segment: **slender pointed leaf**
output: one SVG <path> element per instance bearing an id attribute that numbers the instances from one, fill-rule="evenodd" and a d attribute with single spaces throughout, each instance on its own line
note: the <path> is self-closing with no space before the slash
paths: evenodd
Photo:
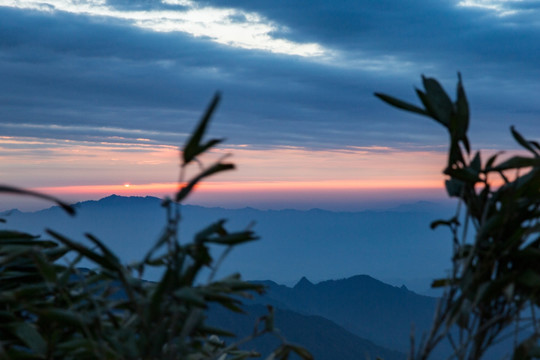
<path id="1" fill-rule="evenodd" d="M 457 98 L 455 106 L 456 107 L 457 133 L 458 138 L 466 138 L 466 134 L 468 130 L 470 114 L 469 113 L 469 107 L 464 88 L 462 82 L 462 78 L 460 73 L 458 73 Z M 469 153 L 471 149 L 467 149 Z"/>
<path id="2" fill-rule="evenodd" d="M 200 154 L 210 146 L 205 148 L 201 146 L 201 141 L 203 137 L 210 119 L 220 100 L 221 95 L 218 91 L 214 96 L 206 111 L 205 112 L 192 135 L 188 140 L 184 148 L 182 153 L 183 157 L 183 166 L 184 166 L 191 162 L 194 158 Z M 210 141 L 207 145 L 212 143 L 215 144 L 220 140 L 213 140 L 215 141 Z"/>
<path id="3" fill-rule="evenodd" d="M 511 131 L 512 135 L 517 142 L 526 149 L 533 153 L 536 156 L 540 156 L 537 152 L 525 138 L 516 130 L 514 126 L 511 126 Z"/>
<path id="4" fill-rule="evenodd" d="M 474 170 L 476 173 L 480 172 L 481 168 L 481 157 L 480 152 L 476 152 L 475 156 L 472 161 L 470 165 L 470 168 Z"/>
<path id="5" fill-rule="evenodd" d="M 47 345 L 45 341 L 38 331 L 31 324 L 24 322 L 19 322 L 13 325 L 15 333 L 19 339 L 23 341 L 29 348 L 37 354 L 44 355 L 46 351 Z"/>
<path id="6" fill-rule="evenodd" d="M 75 209 L 71 205 L 67 204 L 56 198 L 48 195 L 33 191 L 18 188 L 4 185 L 0 185 L 0 192 L 4 192 L 31 196 L 39 198 L 53 202 L 60 206 L 62 209 L 72 216 L 75 215 Z"/>
<path id="7" fill-rule="evenodd" d="M 176 201 L 180 202 L 187 197 L 197 183 L 204 178 L 219 172 L 230 170 L 234 169 L 236 167 L 232 164 L 228 163 L 217 163 L 212 166 L 201 173 L 194 178 L 177 193 L 176 197 Z"/>
<path id="8" fill-rule="evenodd" d="M 526 167 L 537 166 L 540 164 L 540 159 L 536 158 L 532 158 L 519 156 L 515 156 L 501 163 L 493 168 L 494 170 L 499 171 L 507 170 L 512 169 L 517 169 Z"/>
<path id="9" fill-rule="evenodd" d="M 388 95 L 380 93 L 375 93 L 374 95 L 389 104 L 395 107 L 408 111 L 416 113 L 423 115 L 428 116 L 428 113 L 424 110 L 419 107 L 409 103 L 403 101 Z"/>
<path id="10" fill-rule="evenodd" d="M 111 270 L 115 270 L 116 268 L 115 264 L 108 258 L 95 252 L 83 245 L 75 242 L 60 234 L 50 229 L 46 229 L 47 233 L 54 237 L 70 248 L 74 250 L 78 253 L 91 260 L 97 264 L 107 269 Z"/>

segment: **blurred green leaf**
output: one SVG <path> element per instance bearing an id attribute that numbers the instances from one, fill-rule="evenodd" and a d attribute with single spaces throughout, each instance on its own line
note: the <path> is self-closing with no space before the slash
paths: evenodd
<path id="1" fill-rule="evenodd" d="M 438 220 L 434 221 L 430 224 L 430 228 L 433 229 L 434 229 L 440 226 L 446 226 L 459 225 L 459 222 L 456 217 L 454 217 L 448 220 Z"/>
<path id="2" fill-rule="evenodd" d="M 195 242 L 200 243 L 207 242 L 210 238 L 216 234 L 222 236 L 229 234 L 223 226 L 226 220 L 222 219 L 213 223 L 197 233 L 195 236 Z"/>
<path id="3" fill-rule="evenodd" d="M 451 126 L 450 125 L 450 120 L 454 112 L 453 105 L 450 99 L 442 87 L 436 79 L 432 78 L 427 78 L 422 75 L 422 79 L 425 90 L 425 98 L 428 103 L 431 110 L 436 119 L 438 120 L 447 127 Z"/>
<path id="4" fill-rule="evenodd" d="M 25 195 L 39 198 L 53 202 L 60 206 L 62 209 L 72 216 L 75 215 L 75 210 L 71 205 L 67 204 L 56 198 L 48 195 L 33 191 L 18 188 L 4 185 L 0 185 L 0 192 L 12 193 L 14 194 Z"/>
<path id="5" fill-rule="evenodd" d="M 476 171 L 472 168 L 466 167 L 468 168 L 459 168 L 451 169 L 451 168 L 446 170 L 445 173 L 451 176 L 453 180 L 462 181 L 463 183 L 467 183 L 474 184 L 480 181 L 479 175 L 477 171 Z"/>
<path id="6" fill-rule="evenodd" d="M 15 333 L 30 349 L 38 355 L 41 355 L 42 358 L 45 359 L 45 353 L 47 348 L 47 344 L 43 338 L 40 334 L 33 326 L 26 322 L 18 322 L 13 325 Z"/>
<path id="7" fill-rule="evenodd" d="M 198 293 L 197 289 L 189 287 L 183 287 L 173 292 L 175 297 L 186 302 L 191 303 L 202 308 L 206 308 L 207 306 L 205 298 Z"/>
<path id="8" fill-rule="evenodd" d="M 536 156 L 539 156 L 538 152 L 534 149 L 530 142 L 528 141 L 518 132 L 516 131 L 514 126 L 510 126 L 511 133 L 512 135 L 517 142 L 523 147 L 528 150 Z"/>
<path id="9" fill-rule="evenodd" d="M 39 315 L 45 320 L 58 323 L 67 326 L 73 326 L 77 328 L 81 328 L 85 322 L 83 317 L 75 311 L 67 309 L 61 308 L 57 308 L 50 307 L 43 309 L 35 309 L 34 311 Z"/>
<path id="10" fill-rule="evenodd" d="M 241 232 L 237 232 L 224 235 L 214 238 L 208 240 L 208 242 L 213 243 L 227 245 L 235 245 L 259 239 L 258 237 L 254 235 L 254 232 L 250 231 L 245 231 Z"/>
<path id="11" fill-rule="evenodd" d="M 299 346 L 291 344 L 288 346 L 298 355 L 303 359 L 306 360 L 313 360 L 314 358 L 312 354 L 306 349 L 300 346 Z"/>
<path id="12" fill-rule="evenodd" d="M 183 186 L 176 196 L 176 201 L 180 202 L 185 199 L 188 195 L 193 189 L 196 184 L 204 178 L 220 172 L 234 169 L 236 167 L 232 164 L 228 163 L 217 163 L 205 170 L 190 181 L 187 185 Z"/>
<path id="13" fill-rule="evenodd" d="M 461 139 L 467 139 L 466 135 L 469 127 L 469 107 L 465 92 L 462 81 L 461 75 L 458 71 L 457 99 L 455 104 L 456 112 L 456 135 Z M 464 144 L 468 153 L 470 152 L 470 148 L 468 141 Z"/>
<path id="14" fill-rule="evenodd" d="M 480 152 L 476 152 L 476 153 L 473 159 L 470 164 L 470 168 L 477 174 L 481 171 L 481 157 Z"/>
<path id="15" fill-rule="evenodd" d="M 205 144 L 201 144 L 202 137 L 203 137 L 210 119 L 220 100 L 221 95 L 218 93 L 216 93 L 206 111 L 199 122 L 194 132 L 185 145 L 182 153 L 183 157 L 183 166 L 185 166 L 198 156 L 209 148 L 223 141 L 223 139 L 213 139 L 209 141 Z"/>
<path id="16" fill-rule="evenodd" d="M 486 163 L 485 169 L 487 170 L 485 171 L 489 171 L 493 170 L 493 165 L 495 162 L 498 156 L 502 154 L 502 152 L 498 152 L 496 153 L 490 157 Z"/>
<path id="17" fill-rule="evenodd" d="M 73 241 L 66 237 L 50 229 L 47 229 L 46 232 L 58 240 L 71 249 L 82 255 L 90 260 L 103 267 L 110 270 L 116 270 L 117 268 L 115 263 L 105 256 L 99 254 L 95 252 L 83 245 Z"/>
<path id="18" fill-rule="evenodd" d="M 444 123 L 438 118 L 432 105 L 427 97 L 426 93 L 418 89 L 415 89 L 417 95 L 421 101 L 425 108 L 425 110 L 431 118 L 438 122 L 447 128 L 448 128 L 449 125 Z"/>
<path id="19" fill-rule="evenodd" d="M 89 233 L 86 233 L 85 236 L 101 250 L 104 256 L 111 265 L 111 268 L 113 268 L 116 270 L 120 270 L 121 266 L 121 263 L 119 258 L 106 246 L 98 239 L 93 235 Z"/>
<path id="20" fill-rule="evenodd" d="M 516 280 L 517 282 L 530 288 L 540 288 L 540 274 L 539 274 L 534 271 L 530 269 L 528 269 L 519 274 L 519 275 Z"/>
<path id="21" fill-rule="evenodd" d="M 445 181 L 445 185 L 447 192 L 450 197 L 459 197 L 462 195 L 463 191 L 464 185 L 463 181 L 455 179 L 450 179 Z"/>
<path id="22" fill-rule="evenodd" d="M 445 287 L 451 284 L 451 281 L 448 279 L 437 279 L 432 281 L 431 287 L 434 288 Z"/>
<path id="23" fill-rule="evenodd" d="M 388 95 L 380 93 L 375 93 L 374 95 L 389 104 L 395 107 L 411 112 L 417 113 L 423 115 L 428 116 L 428 113 L 424 110 L 414 105 L 405 102 Z"/>
<path id="24" fill-rule="evenodd" d="M 523 168 L 527 167 L 538 166 L 540 165 L 540 158 L 532 158 L 519 156 L 515 156 L 501 163 L 493 168 L 495 170 L 500 171 Z"/>
<path id="25" fill-rule="evenodd" d="M 57 279 L 57 271 L 54 264 L 50 262 L 44 257 L 42 253 L 36 252 L 33 254 L 33 258 L 36 265 L 43 277 L 46 281 L 52 283 L 56 283 Z"/>

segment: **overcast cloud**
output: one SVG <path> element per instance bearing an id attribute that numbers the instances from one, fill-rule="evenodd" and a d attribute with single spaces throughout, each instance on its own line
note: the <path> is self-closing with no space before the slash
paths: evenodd
<path id="1" fill-rule="evenodd" d="M 540 1 L 459 1 L 407 0 L 339 1 L 312 0 L 290 1 L 261 0 L 186 1 L 56 1 L 44 2 L 0 0 L 0 134 L 5 136 L 30 137 L 98 142 L 108 137 L 145 138 L 156 144 L 175 145 L 184 140 L 216 89 L 222 91 L 224 98 L 212 127 L 213 135 L 228 137 L 228 144 L 245 144 L 257 147 L 292 146 L 333 149 L 351 146 L 389 146 L 407 149 L 430 147 L 439 152 L 447 134 L 428 120 L 403 114 L 381 103 L 371 94 L 378 90 L 415 101 L 412 87 L 420 85 L 420 74 L 439 78 L 450 93 L 454 95 L 457 70 L 462 72 L 473 111 L 471 136 L 477 148 L 513 148 L 508 129 L 511 124 L 530 136 L 540 134 L 537 122 L 540 106 L 537 96 L 540 92 Z"/>

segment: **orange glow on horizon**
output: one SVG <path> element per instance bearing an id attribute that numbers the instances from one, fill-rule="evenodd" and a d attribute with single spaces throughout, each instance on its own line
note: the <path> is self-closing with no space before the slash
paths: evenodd
<path id="1" fill-rule="evenodd" d="M 199 184 L 194 188 L 196 192 L 226 193 L 231 192 L 280 192 L 303 191 L 337 191 L 374 190 L 438 189 L 443 187 L 442 181 L 425 181 L 421 182 L 415 181 L 390 180 L 376 181 L 328 180 L 330 181 L 263 181 L 241 182 L 207 182 Z M 139 195 L 148 195 L 168 193 L 172 194 L 179 190 L 178 183 L 166 183 L 132 184 L 127 183 L 122 185 L 88 185 L 45 187 L 36 188 L 33 190 L 51 194 L 113 194 L 130 196 Z"/>

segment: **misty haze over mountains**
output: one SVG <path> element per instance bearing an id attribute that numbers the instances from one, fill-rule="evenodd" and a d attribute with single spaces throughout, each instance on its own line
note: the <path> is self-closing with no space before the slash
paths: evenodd
<path id="1" fill-rule="evenodd" d="M 412 326 L 418 336 L 429 330 L 437 298 L 426 296 L 431 280 L 443 275 L 449 264 L 451 251 L 450 234 L 443 228 L 432 231 L 429 226 L 433 220 L 452 217 L 454 208 L 420 201 L 386 210 L 353 212 L 335 212 L 318 209 L 306 211 L 208 208 L 189 205 L 182 205 L 181 242 L 190 241 L 193 235 L 219 219 L 228 219 L 226 226 L 231 232 L 252 226 L 261 239 L 238 247 L 225 259 L 218 276 L 225 276 L 233 272 L 240 272 L 244 278 L 262 282 L 269 290 L 261 297 L 256 297 L 244 306 L 249 315 L 232 314 L 218 307 L 210 309 L 209 320 L 217 326 L 231 330 L 241 336 L 252 332 L 254 320 L 264 312 L 264 305 L 271 304 L 276 308 L 276 324 L 287 338 L 313 351 L 316 359 L 322 360 L 338 358 L 344 360 L 382 357 L 387 360 L 406 358 Z M 126 262 L 140 259 L 158 238 L 167 220 L 159 198 L 152 197 L 124 197 L 113 195 L 97 201 L 86 201 L 75 204 L 77 215 L 71 218 L 57 206 L 34 212 L 7 211 L 1 215 L 8 223 L 1 225 L 10 229 L 22 229 L 33 234 L 43 234 L 46 227 L 85 243 L 84 232 L 90 232 L 99 238 Z M 258 350 L 273 349 L 276 339 L 262 338 L 249 345 Z M 450 349 L 443 345 L 437 350 L 439 355 L 448 354 Z M 157 279 L 158 273 L 149 273 L 144 277 L 150 280 Z"/>
<path id="2" fill-rule="evenodd" d="M 334 322 L 353 334 L 366 339 L 390 349 L 405 351 L 410 345 L 411 324 L 414 324 L 415 330 L 420 334 L 428 331 L 431 325 L 436 304 L 436 298 L 418 295 L 404 287 L 397 287 L 386 284 L 367 275 L 359 275 L 345 279 L 325 281 L 315 284 L 303 277 L 293 288 L 266 281 L 262 283 L 267 286 L 267 293 L 261 298 L 255 298 L 255 302 L 262 303 L 269 303 L 279 308 L 297 312 L 301 314 L 321 316 Z"/>
<path id="3" fill-rule="evenodd" d="M 270 304 L 275 307 L 275 323 L 287 340 L 305 346 L 319 360 L 354 360 L 373 359 L 380 357 L 386 360 L 405 360 L 410 340 L 411 323 L 420 334 L 429 329 L 435 305 L 436 299 L 416 294 L 404 288 L 394 287 L 364 275 L 336 281 L 325 281 L 314 285 L 304 277 L 293 287 L 279 285 L 271 281 L 263 281 L 268 291 L 262 296 L 257 296 L 243 307 L 249 315 L 236 314 L 219 307 L 211 307 L 209 314 L 209 323 L 231 329 L 240 337 L 249 335 L 257 316 L 264 315 L 267 311 L 263 305 Z M 268 352 L 278 344 L 278 340 L 269 335 L 246 345 L 246 349 Z"/>
<path id="4" fill-rule="evenodd" d="M 246 279 L 259 280 L 272 280 L 283 284 L 294 285 L 303 275 L 313 281 L 344 278 L 360 274 L 366 274 L 398 286 L 405 284 L 408 288 L 421 293 L 427 292 L 431 279 L 443 275 L 449 264 L 451 250 L 450 236 L 446 229 L 430 230 L 429 225 L 433 220 L 451 217 L 453 208 L 432 203 L 420 202 L 401 206 L 388 210 L 352 212 L 334 212 L 317 209 L 307 211 L 293 210 L 274 210 L 207 208 L 182 204 L 181 239 L 189 240 L 197 232 L 219 219 L 228 219 L 226 226 L 230 231 L 241 230 L 254 224 L 253 229 L 262 239 L 238 247 L 228 256 L 221 269 L 221 275 L 239 271 Z M 8 228 L 25 229 L 34 234 L 42 234 L 46 226 L 76 240 L 84 241 L 84 233 L 89 232 L 101 239 L 127 262 L 141 258 L 157 238 L 165 224 L 165 213 L 160 199 L 153 197 L 124 197 L 113 195 L 97 201 L 84 201 L 76 204 L 77 214 L 73 219 L 61 211 L 58 207 L 32 212 L 9 211 L 4 213 Z"/>

